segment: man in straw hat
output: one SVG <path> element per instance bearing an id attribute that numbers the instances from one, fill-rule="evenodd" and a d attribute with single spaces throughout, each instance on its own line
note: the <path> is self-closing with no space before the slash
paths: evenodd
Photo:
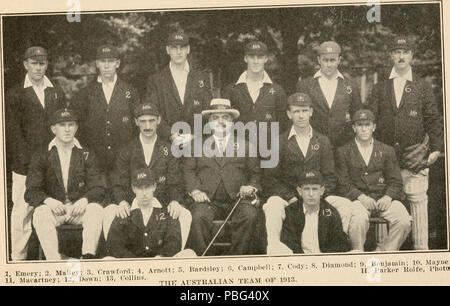
<path id="1" fill-rule="evenodd" d="M 250 199 L 260 190 L 260 170 L 257 157 L 249 157 L 249 143 L 235 138 L 232 132 L 232 122 L 239 117 L 239 112 L 230 106 L 230 101 L 226 99 L 212 99 L 210 107 L 202 111 L 202 115 L 208 119 L 213 135 L 203 143 L 203 156 L 186 158 L 183 164 L 185 187 L 191 198 L 190 208 L 192 215 L 192 222 L 188 245 L 199 255 L 203 253 L 214 234 L 211 232 L 212 222 L 215 218 L 226 218 L 239 196 L 244 198 L 237 207 L 232 217 L 233 230 L 231 237 L 232 246 L 228 253 L 235 255 L 240 254 L 252 254 L 251 244 L 257 221 L 258 209 Z M 239 152 L 243 152 L 244 156 L 239 156 Z M 210 153 L 207 147 L 208 142 L 210 146 Z"/>

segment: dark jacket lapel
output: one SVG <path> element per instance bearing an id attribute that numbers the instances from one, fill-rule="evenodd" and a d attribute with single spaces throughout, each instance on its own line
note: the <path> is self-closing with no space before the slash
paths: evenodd
<path id="1" fill-rule="evenodd" d="M 292 138 L 287 138 L 289 137 L 290 129 L 289 131 L 286 135 L 286 137 L 288 145 L 289 150 L 296 155 L 302 160 L 305 158 L 296 140 L 295 136 L 290 137 Z"/>
<path id="2" fill-rule="evenodd" d="M 314 78 L 312 82 L 312 86 L 311 90 L 313 94 L 316 98 L 315 100 L 317 101 L 319 106 L 321 106 L 324 110 L 329 111 L 330 109 L 325 96 L 320 86 L 319 82 L 319 78 Z M 314 97 L 313 100 L 314 102 Z"/>
<path id="3" fill-rule="evenodd" d="M 131 214 L 130 218 L 132 223 L 140 230 L 143 231 L 145 230 L 145 226 L 144 226 L 142 213 L 140 209 L 134 209 L 131 213 Z M 139 239 L 137 236 L 136 239 Z"/>
<path id="4" fill-rule="evenodd" d="M 152 155 L 149 166 L 150 170 L 154 165 L 162 156 L 162 150 L 161 146 L 162 146 L 159 136 L 156 140 L 153 150 Z"/>
<path id="5" fill-rule="evenodd" d="M 64 186 L 62 177 L 61 166 L 59 156 L 57 150 L 58 149 L 54 146 L 53 146 L 50 151 L 49 154 L 49 162 L 52 167 L 54 170 L 55 176 L 57 177 L 58 183 L 63 190 L 64 190 Z"/>
<path id="6" fill-rule="evenodd" d="M 103 90 L 102 83 L 99 83 L 96 79 L 95 84 L 95 93 L 97 97 L 93 100 L 95 101 L 105 109 L 106 109 L 108 104 L 104 93 Z"/>
<path id="7" fill-rule="evenodd" d="M 412 94 L 414 83 L 408 80 L 407 80 L 405 84 L 405 86 L 403 90 L 402 98 L 399 105 L 398 109 L 400 110 L 404 104 L 407 99 L 408 101 L 408 96 Z M 414 77 L 413 75 L 413 79 L 414 81 Z"/>
<path id="8" fill-rule="evenodd" d="M 310 138 L 310 145 L 309 143 L 307 154 L 305 159 L 305 163 L 313 157 L 316 152 L 320 149 L 320 143 L 318 137 L 316 136 L 314 130 L 313 133 L 311 140 Z"/>
<path id="9" fill-rule="evenodd" d="M 325 209 L 323 203 L 321 202 L 319 210 L 318 223 L 318 230 L 319 246 L 321 250 L 321 252 L 324 248 L 323 246 L 330 242 L 327 240 L 329 225 L 329 219 L 326 215 Z"/>
<path id="10" fill-rule="evenodd" d="M 73 182 L 73 177 L 75 173 L 75 170 L 80 167 L 81 158 L 80 155 L 81 152 L 74 146 L 72 150 L 70 162 L 68 177 L 67 187 L 68 191 L 70 190 Z"/>
<path id="11" fill-rule="evenodd" d="M 117 79 L 113 89 L 109 104 L 111 107 L 114 103 L 115 105 L 117 100 L 118 102 L 119 94 L 121 94 L 122 90 L 121 91 L 122 85 L 123 85 L 121 80 L 120 80 L 118 76 Z M 105 98 L 105 103 L 106 101 L 106 96 Z"/>
<path id="12" fill-rule="evenodd" d="M 168 65 L 163 73 L 165 74 L 165 77 L 168 82 L 167 86 L 171 87 L 171 90 L 173 95 L 178 103 L 179 106 L 183 106 L 183 105 L 181 101 L 180 96 L 177 89 L 174 79 L 170 70 L 169 65 Z M 188 77 L 189 79 L 189 75 L 188 73 Z"/>
<path id="13" fill-rule="evenodd" d="M 392 108 L 395 114 L 396 112 L 397 114 L 398 110 L 396 100 L 394 85 L 394 79 L 390 79 L 387 83 L 389 84 L 388 88 L 390 93 L 390 98 L 389 100 L 391 104 Z"/>
<path id="14" fill-rule="evenodd" d="M 27 87 L 25 91 L 26 99 L 37 105 L 42 109 L 44 109 L 37 96 L 37 95 L 32 87 Z"/>
<path id="15" fill-rule="evenodd" d="M 335 95 L 332 104 L 331 109 L 333 110 L 339 103 L 344 98 L 346 93 L 345 88 L 344 81 L 342 78 L 338 77 L 338 82 Z"/>

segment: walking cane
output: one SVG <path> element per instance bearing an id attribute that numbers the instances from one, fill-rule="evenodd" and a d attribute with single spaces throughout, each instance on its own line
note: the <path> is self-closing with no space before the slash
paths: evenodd
<path id="1" fill-rule="evenodd" d="M 231 217 L 236 208 L 239 204 L 243 198 L 241 195 L 226 218 L 215 235 L 212 239 L 203 253 L 202 253 L 201 257 L 205 256 L 205 255 L 209 250 L 212 245 L 215 241 L 222 230 L 225 226 L 228 221 Z M 255 198 L 252 202 L 252 204 L 255 204 L 258 200 L 256 193 L 253 193 L 253 197 Z"/>
<path id="2" fill-rule="evenodd" d="M 220 233 L 225 226 L 228 221 L 236 208 L 239 204 L 243 198 L 241 195 L 238 200 L 236 202 L 232 209 L 215 235 L 212 239 L 209 244 L 205 250 L 202 254 L 201 257 L 205 256 L 205 255 L 209 250 L 212 245 L 217 238 Z"/>

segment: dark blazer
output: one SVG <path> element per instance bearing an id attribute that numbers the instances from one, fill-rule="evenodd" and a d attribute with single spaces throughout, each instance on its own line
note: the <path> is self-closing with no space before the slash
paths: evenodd
<path id="1" fill-rule="evenodd" d="M 361 194 L 365 194 L 377 200 L 386 194 L 396 201 L 402 198 L 402 180 L 400 172 L 400 168 L 393 148 L 374 139 L 374 145 L 372 154 L 367 167 L 357 147 L 355 140 L 353 140 L 337 150 L 336 158 L 337 170 L 339 181 L 339 194 L 352 200 L 356 200 Z"/>
<path id="2" fill-rule="evenodd" d="M 138 134 L 138 129 L 134 121 L 134 109 L 140 101 L 136 90 L 130 85 L 118 78 L 115 85 L 110 101 L 109 106 L 106 100 L 101 84 L 96 79 L 85 88 L 81 90 L 71 105 L 77 112 L 80 118 L 80 127 L 78 133 L 78 138 L 81 144 L 86 146 L 95 152 L 99 162 L 98 166 L 101 172 L 112 170 L 115 157 L 121 147 L 133 139 L 134 136 Z"/>
<path id="3" fill-rule="evenodd" d="M 342 227 L 341 218 L 336 209 L 322 199 L 320 204 L 319 211 L 318 226 L 319 248 L 322 253 L 341 252 L 346 252 L 351 250 L 351 244 L 349 238 L 344 232 Z M 303 209 L 303 205 L 301 201 L 290 204 L 286 209 L 286 219 L 284 220 L 280 240 L 295 253 L 304 253 L 301 244 L 302 235 L 305 224 L 305 215 Z"/>
<path id="4" fill-rule="evenodd" d="M 57 149 L 54 145 L 49 152 L 47 146 L 39 150 L 33 155 L 26 181 L 25 201 L 32 206 L 36 207 L 42 204 L 46 198 L 51 197 L 64 203 L 67 199 L 73 203 L 81 198 L 86 197 L 89 203 L 93 202 L 102 204 L 104 197 L 105 187 L 100 177 L 96 164 L 95 153 L 84 148 L 80 149 L 75 146 L 72 150 L 70 164 L 67 191 L 66 195 L 63 183 L 60 160 Z"/>
<path id="5" fill-rule="evenodd" d="M 32 87 L 23 88 L 24 82 L 18 85 L 7 92 L 5 98 L 6 147 L 8 156 L 8 160 L 12 163 L 11 170 L 19 174 L 26 175 L 32 155 L 39 147 L 47 145 L 54 136 L 50 129 L 49 119 L 57 110 L 67 106 L 64 94 L 61 88 L 57 86 L 52 82 L 54 87 L 47 87 L 44 92 L 45 94 L 45 108 L 43 108 L 35 92 Z"/>
<path id="6" fill-rule="evenodd" d="M 279 150 L 280 154 L 277 168 L 265 169 L 265 181 L 268 185 L 263 187 L 267 196 L 277 195 L 288 201 L 294 197 L 298 196 L 296 190 L 298 177 L 304 172 L 310 170 L 320 171 L 325 181 L 325 193 L 324 197 L 334 192 L 337 182 L 337 178 L 335 170 L 334 158 L 331 144 L 327 137 L 319 133 L 313 129 L 312 139 L 311 137 L 306 157 L 303 154 L 294 136 L 288 139 L 290 129 L 280 136 Z"/>
<path id="7" fill-rule="evenodd" d="M 311 119 L 311 124 L 315 130 L 327 136 L 330 140 L 334 148 L 338 148 L 348 142 L 354 135 L 351 125 L 351 117 L 355 111 L 363 107 L 359 91 L 351 79 L 345 78 L 344 79 L 338 78 L 338 84 L 334 100 L 331 109 L 330 108 L 320 86 L 318 78 L 311 77 L 300 81 L 297 85 L 297 91 L 308 94 L 312 100 L 312 105 L 314 113 Z"/>
<path id="8" fill-rule="evenodd" d="M 200 157 L 191 157 L 185 158 L 183 162 L 184 182 L 187 193 L 197 189 L 206 193 L 211 200 L 222 180 L 226 190 L 232 200 L 236 198 L 241 186 L 250 185 L 261 191 L 260 181 L 261 177 L 261 171 L 258 158 L 254 157 L 249 157 L 249 142 L 236 138 L 233 145 L 234 155 L 235 156 L 237 151 L 245 144 L 245 157 L 208 157 L 204 156 Z M 226 146 L 230 147 L 231 143 Z M 215 142 L 213 145 L 215 149 Z"/>
<path id="9" fill-rule="evenodd" d="M 369 107 L 375 114 L 377 127 L 374 136 L 382 142 L 393 147 L 396 151 L 399 160 L 405 148 L 412 145 L 422 142 L 427 133 L 430 138 L 430 145 L 431 151 L 438 151 L 443 152 L 444 148 L 443 129 L 442 117 L 438 110 L 436 100 L 433 94 L 430 84 L 413 73 L 413 82 L 407 81 L 405 85 L 405 89 L 398 109 L 396 103 L 393 80 L 386 80 L 377 84 L 368 99 Z"/>
<path id="10" fill-rule="evenodd" d="M 157 188 L 154 196 L 160 200 L 162 205 L 168 205 L 173 199 L 183 204 L 184 196 L 184 188 L 180 165 L 180 159 L 175 158 L 172 154 L 170 144 L 166 141 L 158 137 L 155 144 L 151 160 L 149 166 L 145 162 L 145 158 L 142 145 L 138 135 L 119 151 L 115 163 L 115 168 L 113 176 L 113 189 L 112 187 L 113 199 L 117 204 L 124 200 L 131 204 L 134 194 L 131 188 L 131 174 L 135 171 L 144 168 L 148 168 L 155 173 L 157 180 Z"/>
<path id="11" fill-rule="evenodd" d="M 282 132 L 286 129 L 290 122 L 286 114 L 287 106 L 287 98 L 285 92 L 281 86 L 275 83 L 264 83 L 256 102 L 254 103 L 251 97 L 246 84 L 244 83 L 237 84 L 231 84 L 224 88 L 222 97 L 230 100 L 231 106 L 240 111 L 240 116 L 238 120 L 245 124 L 252 121 L 259 122 L 279 122 L 280 126 L 280 132 Z"/>
<path id="12" fill-rule="evenodd" d="M 144 226 L 142 213 L 140 209 L 135 209 L 131 211 L 131 215 L 127 218 L 123 219 L 116 217 L 111 226 L 106 244 L 110 255 L 117 258 L 134 258 L 159 256 L 170 257 L 181 251 L 181 231 L 179 221 L 171 218 L 165 209 L 159 208 L 154 208 L 151 216 L 146 226 Z"/>
<path id="13" fill-rule="evenodd" d="M 185 122 L 189 124 L 191 128 L 191 133 L 193 133 L 194 114 L 201 114 L 202 110 L 209 106 L 212 96 L 208 75 L 200 71 L 196 70 L 191 66 L 188 74 L 184 99 L 184 104 L 182 103 L 169 67 L 169 65 L 159 72 L 149 77 L 147 85 L 145 101 L 153 103 L 157 105 L 160 111 L 162 119 L 158 129 L 158 134 L 169 141 L 172 125 L 177 122 Z"/>

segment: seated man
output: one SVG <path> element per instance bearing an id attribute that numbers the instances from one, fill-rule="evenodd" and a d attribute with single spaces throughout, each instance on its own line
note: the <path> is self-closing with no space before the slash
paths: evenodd
<path id="1" fill-rule="evenodd" d="M 173 156 L 169 143 L 161 137 L 157 135 L 161 118 L 159 111 L 155 105 L 146 102 L 138 106 L 135 110 L 135 123 L 139 128 L 140 132 L 139 135 L 125 146 L 120 149 L 115 161 L 115 168 L 112 180 L 112 197 L 115 204 L 109 205 L 105 208 L 103 226 L 106 240 L 112 222 L 116 216 L 126 218 L 130 216 L 130 204 L 134 198 L 134 194 L 131 188 L 131 177 L 134 172 L 140 169 L 147 168 L 152 171 L 157 179 L 157 187 L 155 195 L 167 209 L 171 217 L 179 220 L 181 228 L 182 242 L 182 248 L 184 248 L 189 233 L 191 220 L 192 218 L 190 212 L 180 204 L 184 199 L 184 188 L 181 175 L 180 160 Z"/>
<path id="2" fill-rule="evenodd" d="M 213 134 L 203 144 L 203 153 L 201 157 L 187 157 L 183 164 L 185 185 L 194 203 L 190 207 L 192 218 L 191 230 L 187 245 L 195 251 L 197 255 L 202 255 L 215 233 L 212 230 L 212 221 L 217 218 L 226 218 L 239 196 L 244 198 L 237 207 L 231 218 L 233 229 L 231 236 L 231 248 L 228 252 L 233 255 L 243 255 L 252 253 L 252 239 L 257 223 L 258 209 L 254 206 L 256 201 L 250 199 L 260 188 L 260 169 L 257 157 L 249 157 L 249 143 L 244 139 L 236 137 L 233 132 L 233 119 L 239 118 L 239 112 L 231 108 L 229 99 L 212 99 L 209 109 L 202 111 L 202 116 L 209 116 L 209 125 Z"/>
<path id="3" fill-rule="evenodd" d="M 333 150 L 328 138 L 318 132 L 309 124 L 313 114 L 312 101 L 308 94 L 296 93 L 288 97 L 288 107 L 287 114 L 292 123 L 291 128 L 280 136 L 280 154 L 278 167 L 267 169 L 265 177 L 267 184 L 264 189 L 268 199 L 263 208 L 266 218 L 267 240 L 267 254 L 273 255 L 283 251 L 284 247 L 279 244 L 282 225 L 286 215 L 285 208 L 298 200 L 296 180 L 302 173 L 313 170 L 320 172 L 323 178 L 325 191 L 323 198 L 337 210 L 341 218 L 343 229 L 349 236 L 352 243 L 352 248 L 356 251 L 359 244 L 352 242 L 358 240 L 359 235 L 365 215 L 359 215 L 355 211 L 351 201 L 345 198 L 337 196 L 335 192 L 338 180 L 335 169 Z"/>
<path id="4" fill-rule="evenodd" d="M 181 249 L 181 236 L 180 225 L 178 221 L 170 216 L 166 208 L 163 208 L 161 204 L 154 194 L 157 187 L 154 172 L 144 167 L 132 174 L 132 189 L 136 196 L 132 203 L 130 216 L 126 218 L 116 217 L 113 222 L 110 229 L 107 241 L 107 247 L 112 257 L 117 258 L 165 257 L 171 257 L 178 253 Z"/>
<path id="5" fill-rule="evenodd" d="M 324 183 L 321 173 L 313 170 L 302 174 L 297 185 L 297 192 L 301 200 L 299 200 L 289 205 L 286 209 L 286 217 L 282 227 L 281 238 L 281 242 L 290 249 L 284 248 L 286 254 L 299 253 L 321 253 L 346 252 L 351 249 L 351 245 L 348 236 L 344 233 L 340 217 L 336 209 L 323 199 L 323 195 L 325 191 Z"/>
<path id="6" fill-rule="evenodd" d="M 402 203 L 398 201 L 402 195 L 402 181 L 399 165 L 393 148 L 374 139 L 372 135 L 376 127 L 374 123 L 375 118 L 371 110 L 358 110 L 353 117 L 353 129 L 356 134 L 356 138 L 337 150 L 337 170 L 339 178 L 339 192 L 354 202 L 355 208 L 366 215 L 366 221 L 361 229 L 360 236 L 358 240 L 359 248 L 363 248 L 369 226 L 369 219 L 371 215 L 385 218 L 389 223 L 389 235 L 382 245 L 377 245 L 377 251 L 398 251 L 411 229 L 411 217 Z"/>
<path id="7" fill-rule="evenodd" d="M 54 113 L 50 121 L 51 129 L 55 136 L 48 146 L 36 152 L 32 159 L 26 182 L 25 200 L 34 207 L 33 223 L 42 248 L 47 260 L 62 260 L 61 255 L 58 250 L 58 239 L 56 227 L 66 223 L 83 225 L 83 233 L 82 258 L 87 259 L 95 258 L 98 244 L 102 229 L 103 207 L 96 203 L 101 203 L 104 199 L 105 188 L 97 168 L 94 154 L 86 149 L 81 147 L 75 136 L 78 128 L 77 119 L 72 110 L 62 109 Z"/>

